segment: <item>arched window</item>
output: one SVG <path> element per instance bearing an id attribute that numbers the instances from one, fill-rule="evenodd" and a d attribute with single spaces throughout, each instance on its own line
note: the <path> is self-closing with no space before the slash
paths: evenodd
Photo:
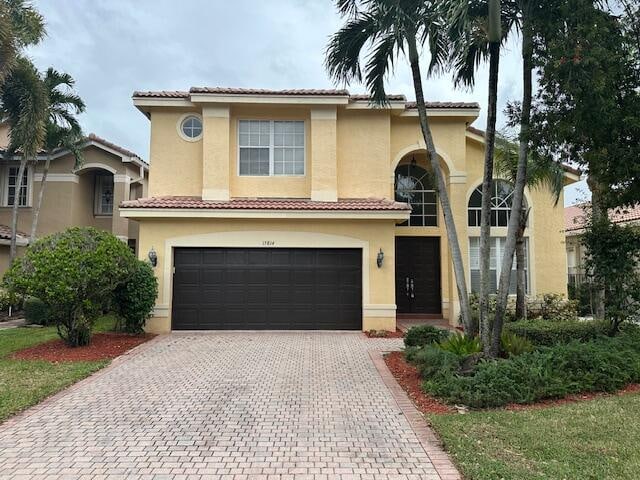
<path id="1" fill-rule="evenodd" d="M 496 227 L 508 227 L 510 210 L 512 205 L 513 189 L 512 185 L 506 181 L 502 180 L 493 180 L 491 190 L 492 194 L 491 201 L 491 226 Z M 471 195 L 468 206 L 468 226 L 476 227 L 480 226 L 481 220 L 482 185 L 479 185 Z M 526 201 L 524 201 L 525 206 L 526 208 Z"/>
<path id="2" fill-rule="evenodd" d="M 428 171 L 414 163 L 397 166 L 395 173 L 395 197 L 396 201 L 409 203 L 412 209 L 410 219 L 402 224 L 404 226 L 437 226 L 437 198 L 435 190 L 433 186 L 432 177 Z"/>

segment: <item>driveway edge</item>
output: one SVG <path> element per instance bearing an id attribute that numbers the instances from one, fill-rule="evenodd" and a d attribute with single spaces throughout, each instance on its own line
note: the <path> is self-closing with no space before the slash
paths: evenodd
<path id="1" fill-rule="evenodd" d="M 462 480 L 461 475 L 451 460 L 449 456 L 444 450 L 440 441 L 434 432 L 427 423 L 422 413 L 418 410 L 394 377 L 384 361 L 384 351 L 370 351 L 369 354 L 381 378 L 391 393 L 398 406 L 407 420 L 434 467 L 441 480 Z"/>
<path id="2" fill-rule="evenodd" d="M 68 386 L 46 398 L 40 402 L 24 410 L 13 415 L 0 424 L 0 432 L 4 431 L 15 423 L 24 419 L 36 413 L 40 410 L 68 395 L 77 389 L 96 380 L 118 366 L 126 360 L 143 352 L 165 337 L 168 334 L 161 334 L 127 351 L 121 355 L 112 359 L 109 364 L 90 375 Z"/>

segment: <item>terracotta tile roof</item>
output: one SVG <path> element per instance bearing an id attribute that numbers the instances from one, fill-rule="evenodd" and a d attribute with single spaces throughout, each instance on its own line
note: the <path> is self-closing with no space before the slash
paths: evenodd
<path id="1" fill-rule="evenodd" d="M 232 199 L 228 201 L 212 201 L 204 200 L 200 197 L 186 196 L 165 196 L 161 197 L 142 198 L 122 202 L 120 208 L 157 208 L 180 209 L 204 209 L 227 210 L 289 210 L 372 211 L 407 211 L 411 209 L 408 204 L 393 201 L 385 199 L 371 198 L 358 198 L 340 199 L 336 202 L 314 201 L 307 199 L 280 199 L 262 198 L 258 199 L 242 198 Z"/>
<path id="2" fill-rule="evenodd" d="M 189 92 L 185 91 L 136 91 L 133 93 L 133 97 L 141 97 L 164 98 L 182 98 L 189 99 Z"/>
<path id="3" fill-rule="evenodd" d="M 277 90 L 267 89 L 245 88 L 221 87 L 191 87 L 189 93 L 196 94 L 200 93 L 219 94 L 259 95 L 281 95 L 285 96 L 292 95 L 299 95 L 303 96 L 307 95 L 320 96 L 349 96 L 349 92 L 344 89 L 291 89 Z"/>
<path id="4" fill-rule="evenodd" d="M 428 109 L 429 108 L 442 108 L 479 109 L 480 105 L 476 102 L 425 102 Z M 416 102 L 408 102 L 405 104 L 407 109 L 416 109 L 417 107 Z"/>
<path id="5" fill-rule="evenodd" d="M 9 226 L 0 224 L 0 239 L 3 240 L 10 240 L 11 238 L 11 229 Z M 28 239 L 28 235 L 26 233 L 19 231 L 17 231 L 17 237 L 20 241 L 20 239 L 26 240 Z"/>
<path id="6" fill-rule="evenodd" d="M 471 133 L 484 137 L 485 133 L 485 131 L 471 126 L 467 126 L 466 130 L 470 132 Z"/>
<path id="7" fill-rule="evenodd" d="M 113 143 L 106 140 L 100 137 L 93 133 L 90 133 L 86 138 L 87 141 L 94 141 L 119 152 L 126 156 L 135 157 L 146 163 L 140 156 L 133 152 Z"/>
<path id="8" fill-rule="evenodd" d="M 350 95 L 350 99 L 354 101 L 368 101 L 371 99 L 371 95 L 361 94 L 353 94 L 355 95 Z M 387 100 L 390 101 L 406 101 L 406 99 L 405 95 L 399 94 L 391 94 L 387 95 Z"/>
<path id="9" fill-rule="evenodd" d="M 577 233 L 584 229 L 585 221 L 585 209 L 590 208 L 590 204 L 586 203 L 565 207 L 564 211 L 565 221 L 565 231 Z M 623 223 L 640 221 L 640 203 L 633 207 L 621 209 L 611 210 L 609 212 L 609 218 L 612 223 Z"/>

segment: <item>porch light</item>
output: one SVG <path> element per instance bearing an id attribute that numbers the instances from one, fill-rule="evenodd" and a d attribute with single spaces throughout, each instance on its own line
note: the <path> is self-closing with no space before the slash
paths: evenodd
<path id="1" fill-rule="evenodd" d="M 157 265 L 157 254 L 153 247 L 152 246 L 148 254 L 148 257 L 152 267 L 156 267 Z"/>
<path id="2" fill-rule="evenodd" d="M 382 249 L 380 247 L 380 251 L 378 252 L 376 262 L 377 260 L 377 267 L 380 268 L 381 268 L 383 263 L 384 257 L 384 253 Z"/>

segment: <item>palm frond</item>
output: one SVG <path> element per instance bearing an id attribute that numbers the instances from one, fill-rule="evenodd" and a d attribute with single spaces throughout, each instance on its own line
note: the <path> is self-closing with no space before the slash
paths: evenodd
<path id="1" fill-rule="evenodd" d="M 393 70 L 394 64 L 394 58 L 399 48 L 398 39 L 394 34 L 390 33 L 380 40 L 374 47 L 372 52 L 368 58 L 366 66 L 366 76 L 365 81 L 367 88 L 371 95 L 371 103 L 382 106 L 388 105 L 385 89 L 385 82 L 388 72 Z"/>

